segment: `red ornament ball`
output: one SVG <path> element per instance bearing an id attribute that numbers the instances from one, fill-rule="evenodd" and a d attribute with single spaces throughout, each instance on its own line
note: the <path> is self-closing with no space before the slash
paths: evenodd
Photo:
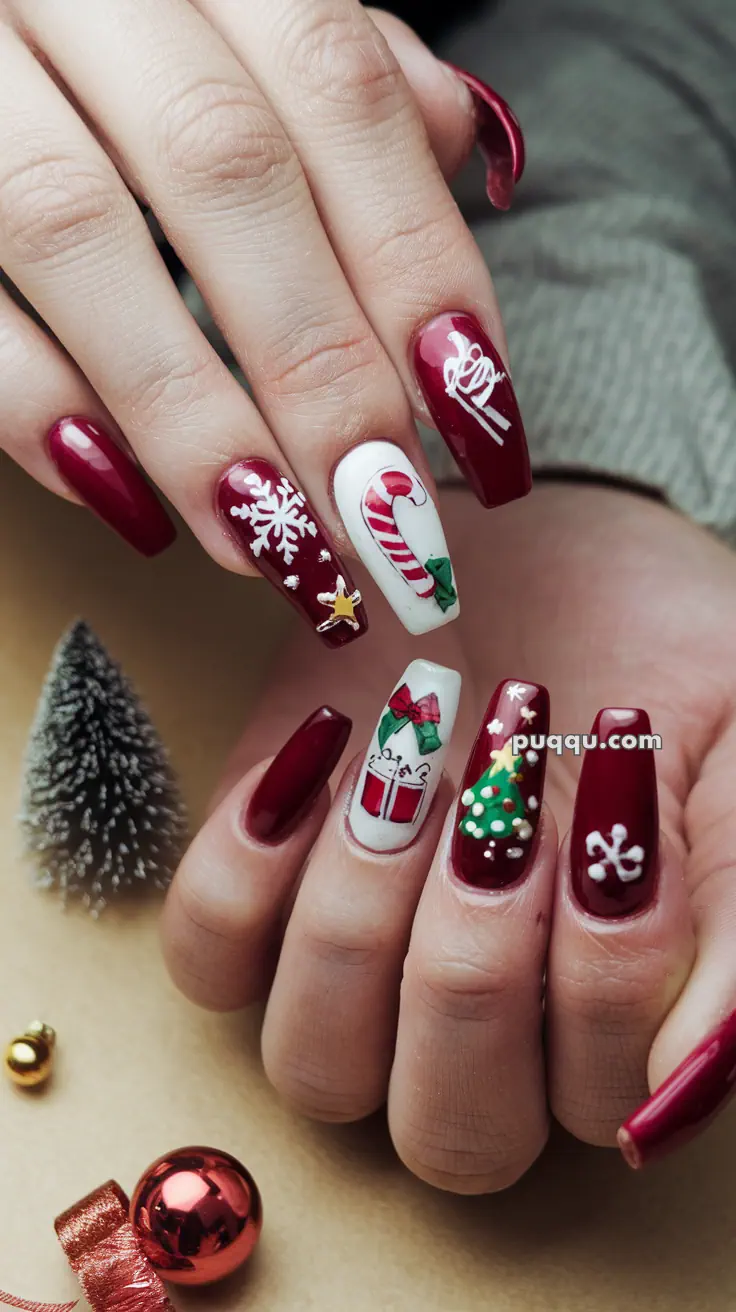
<path id="1" fill-rule="evenodd" d="M 258 1187 L 247 1169 L 230 1154 L 203 1147 L 192 1147 L 175 1151 L 157 1160 L 141 1178 L 131 1201 L 131 1222 L 147 1259 L 165 1281 L 185 1285 L 204 1285 L 227 1277 L 249 1258 L 258 1240 L 262 1224 L 262 1207 Z"/>

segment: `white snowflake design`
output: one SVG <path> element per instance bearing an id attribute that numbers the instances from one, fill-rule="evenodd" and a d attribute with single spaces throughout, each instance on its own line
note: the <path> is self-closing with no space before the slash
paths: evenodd
<path id="1" fill-rule="evenodd" d="M 287 576 L 284 580 L 284 586 L 292 590 L 296 590 L 299 586 L 300 580 L 299 575 L 295 574 Z"/>
<path id="2" fill-rule="evenodd" d="M 504 731 L 504 727 L 503 723 L 498 717 L 489 722 L 486 727 L 489 734 L 501 733 Z"/>
<path id="3" fill-rule="evenodd" d="M 252 490 L 254 501 L 231 507 L 231 515 L 249 523 L 254 534 L 249 547 L 257 559 L 264 550 L 272 550 L 282 554 L 285 565 L 290 566 L 299 553 L 301 541 L 308 535 L 314 538 L 318 532 L 317 526 L 304 510 L 306 499 L 283 475 L 275 486 L 270 479 L 263 480 L 256 473 L 250 473 L 245 480 Z"/>
<path id="4" fill-rule="evenodd" d="M 519 683 L 514 683 L 507 688 L 506 695 L 509 700 L 513 702 L 521 699 L 528 690 L 526 686 Z"/>
<path id="5" fill-rule="evenodd" d="M 624 851 L 624 845 L 628 837 L 627 826 L 617 822 L 611 828 L 608 842 L 599 831 L 593 831 L 586 836 L 586 849 L 589 856 L 594 856 L 597 851 L 601 853 L 602 859 L 589 865 L 586 873 L 596 882 L 602 882 L 606 877 L 608 865 L 612 867 L 620 881 L 624 883 L 631 882 L 639 878 L 642 874 L 645 855 L 644 849 L 639 845 L 633 845 Z"/>

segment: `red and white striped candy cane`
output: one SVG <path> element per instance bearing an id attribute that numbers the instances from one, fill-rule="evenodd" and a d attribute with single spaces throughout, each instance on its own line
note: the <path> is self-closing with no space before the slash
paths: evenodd
<path id="1" fill-rule="evenodd" d="M 418 596 L 425 598 L 431 597 L 436 590 L 436 582 L 417 558 L 399 531 L 394 514 L 394 503 L 397 497 L 404 497 L 419 507 L 427 501 L 428 495 L 419 479 L 395 468 L 387 467 L 374 475 L 364 490 L 361 505 L 363 517 L 378 546 Z"/>

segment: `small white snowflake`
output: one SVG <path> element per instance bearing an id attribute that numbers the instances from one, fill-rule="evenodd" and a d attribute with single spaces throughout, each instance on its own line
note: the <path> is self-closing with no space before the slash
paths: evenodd
<path id="1" fill-rule="evenodd" d="M 520 700 L 528 690 L 526 686 L 516 683 L 509 686 L 506 691 L 506 696 L 512 701 Z"/>
<path id="2" fill-rule="evenodd" d="M 589 856 L 593 856 L 600 851 L 602 859 L 588 866 L 588 874 L 595 882 L 601 882 L 606 878 L 607 866 L 611 866 L 619 880 L 624 883 L 633 881 L 641 877 L 645 855 L 644 849 L 639 845 L 633 845 L 624 851 L 624 845 L 628 838 L 628 832 L 625 825 L 618 823 L 611 827 L 608 842 L 599 831 L 593 831 L 586 836 L 586 849 Z"/>
<path id="3" fill-rule="evenodd" d="M 255 473 L 250 473 L 245 480 L 251 490 L 251 500 L 240 505 L 231 507 L 231 516 L 249 523 L 254 535 L 250 543 L 250 549 L 257 559 L 263 550 L 281 553 L 285 564 L 290 566 L 299 552 L 301 543 L 307 535 L 315 537 L 318 532 L 316 524 L 304 510 L 306 498 L 283 476 L 274 487 L 272 480 L 262 479 Z"/>
<path id="4" fill-rule="evenodd" d="M 537 712 L 528 706 L 522 706 L 520 709 L 520 713 L 522 717 L 527 723 L 531 723 L 536 718 Z"/>
<path id="5" fill-rule="evenodd" d="M 331 552 L 328 550 L 323 548 L 319 554 L 319 561 L 323 563 L 329 562 L 331 559 Z"/>
<path id="6" fill-rule="evenodd" d="M 284 586 L 290 589 L 294 590 L 298 588 L 300 581 L 299 575 L 295 574 L 287 576 L 284 580 Z"/>
<path id="7" fill-rule="evenodd" d="M 486 727 L 489 734 L 502 733 L 504 729 L 503 723 L 498 717 L 489 722 Z"/>

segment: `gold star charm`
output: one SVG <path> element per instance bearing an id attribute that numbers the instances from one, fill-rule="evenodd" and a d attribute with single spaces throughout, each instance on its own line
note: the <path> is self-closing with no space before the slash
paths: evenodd
<path id="1" fill-rule="evenodd" d="M 502 749 L 496 749 L 491 751 L 490 755 L 494 763 L 489 774 L 493 775 L 502 770 L 506 770 L 509 774 L 513 774 L 515 770 L 515 764 L 521 760 L 520 756 L 514 757 L 512 750 L 512 740 L 509 738 Z"/>
<path id="2" fill-rule="evenodd" d="M 343 621 L 357 631 L 361 626 L 355 616 L 355 607 L 361 603 L 361 592 L 356 589 L 349 597 L 346 593 L 346 584 L 343 576 L 338 574 L 336 582 L 336 589 L 334 593 L 317 593 L 317 600 L 322 604 L 332 608 L 332 612 L 328 618 L 317 627 L 317 633 L 323 633 Z"/>

